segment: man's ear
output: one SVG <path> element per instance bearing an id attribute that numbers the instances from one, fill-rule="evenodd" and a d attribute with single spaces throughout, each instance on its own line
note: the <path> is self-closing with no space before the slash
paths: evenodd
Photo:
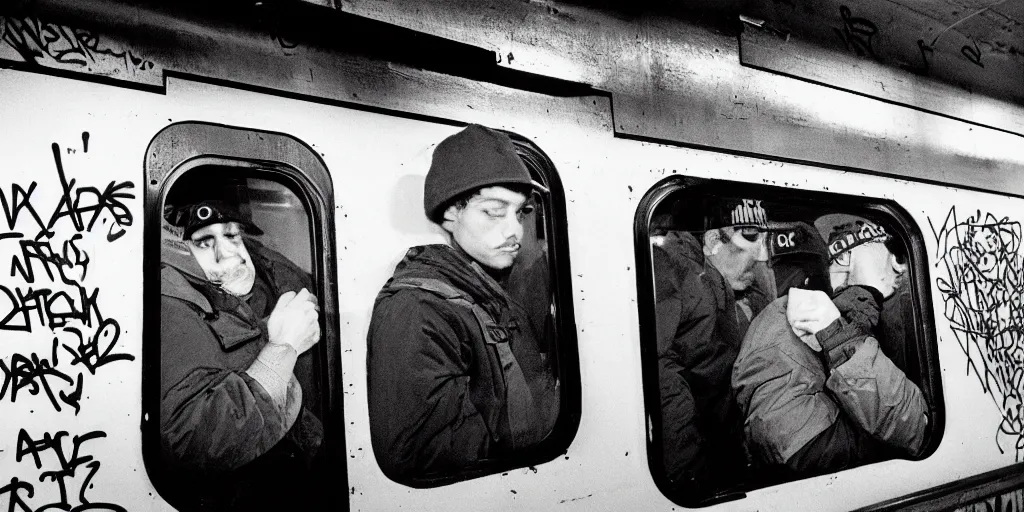
<path id="1" fill-rule="evenodd" d="M 456 205 L 452 203 L 444 212 L 442 218 L 441 227 L 450 233 L 453 229 L 453 223 L 457 221 L 463 211 Z"/>
<path id="2" fill-rule="evenodd" d="M 706 256 L 717 254 L 723 244 L 722 235 L 719 229 L 708 229 L 703 236 L 703 251 Z"/>

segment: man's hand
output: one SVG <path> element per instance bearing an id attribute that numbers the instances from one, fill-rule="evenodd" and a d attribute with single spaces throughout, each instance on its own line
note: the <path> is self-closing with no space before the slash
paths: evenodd
<path id="1" fill-rule="evenodd" d="M 319 317 L 317 299 L 304 288 L 297 293 L 293 292 L 287 292 L 281 295 L 267 322 L 270 342 L 274 344 L 284 344 L 292 346 L 298 354 L 302 354 L 318 342 L 320 337 Z"/>
<path id="2" fill-rule="evenodd" d="M 817 332 L 826 327 L 840 317 L 840 313 L 828 295 L 821 291 L 791 288 L 788 293 L 787 319 L 794 333 L 809 347 L 813 350 L 820 352 L 822 348 L 815 336 Z"/>

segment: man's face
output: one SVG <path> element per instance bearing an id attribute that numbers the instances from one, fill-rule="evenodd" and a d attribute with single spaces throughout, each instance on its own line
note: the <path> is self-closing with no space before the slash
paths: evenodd
<path id="1" fill-rule="evenodd" d="M 444 228 L 450 232 L 455 242 L 471 257 L 480 264 L 490 268 L 499 270 L 511 267 L 520 249 L 520 244 L 523 234 L 523 218 L 532 211 L 533 206 L 527 202 L 527 196 L 500 186 L 482 188 L 478 194 L 469 199 L 464 208 L 449 207 L 444 216 Z"/>
<path id="2" fill-rule="evenodd" d="M 743 291 L 750 287 L 755 279 L 754 269 L 757 262 L 764 262 L 768 261 L 767 232 L 754 227 L 742 227 L 738 228 L 726 227 L 719 230 L 721 235 L 720 240 L 713 242 L 709 246 L 706 238 L 704 250 L 710 261 L 723 276 L 734 291 Z"/>
<path id="3" fill-rule="evenodd" d="M 899 274 L 893 266 L 895 261 L 893 256 L 884 243 L 876 241 L 862 244 L 840 254 L 830 265 L 830 272 L 834 289 L 843 286 L 863 285 L 875 288 L 886 298 L 890 297 L 895 291 Z"/>
<path id="4" fill-rule="evenodd" d="M 255 278 L 255 267 L 242 240 L 242 227 L 236 222 L 214 224 L 201 228 L 192 233 L 189 240 L 189 246 L 194 256 L 200 265 L 209 281 L 220 286 L 227 292 L 237 296 L 245 295 L 251 291 Z"/>

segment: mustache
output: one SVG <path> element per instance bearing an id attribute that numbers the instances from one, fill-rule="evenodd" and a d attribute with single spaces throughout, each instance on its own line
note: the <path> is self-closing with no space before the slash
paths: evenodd
<path id="1" fill-rule="evenodd" d="M 497 248 L 500 249 L 512 248 L 519 245 L 519 240 L 514 237 L 510 237 L 500 246 Z"/>

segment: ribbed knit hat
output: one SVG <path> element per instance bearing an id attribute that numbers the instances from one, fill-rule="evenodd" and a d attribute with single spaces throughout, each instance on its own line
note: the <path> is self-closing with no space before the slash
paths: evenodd
<path id="1" fill-rule="evenodd" d="M 705 229 L 712 229 L 726 227 L 755 227 L 768 230 L 767 214 L 760 200 L 733 198 L 719 198 L 711 203 L 705 217 Z"/>
<path id="2" fill-rule="evenodd" d="M 460 195 L 483 187 L 502 184 L 525 185 L 547 192 L 546 188 L 531 179 L 530 174 L 522 160 L 516 152 L 511 139 L 505 134 L 480 125 L 471 125 L 440 142 L 433 152 L 432 162 L 424 183 L 424 210 L 429 219 L 438 222 L 449 202 Z"/>

